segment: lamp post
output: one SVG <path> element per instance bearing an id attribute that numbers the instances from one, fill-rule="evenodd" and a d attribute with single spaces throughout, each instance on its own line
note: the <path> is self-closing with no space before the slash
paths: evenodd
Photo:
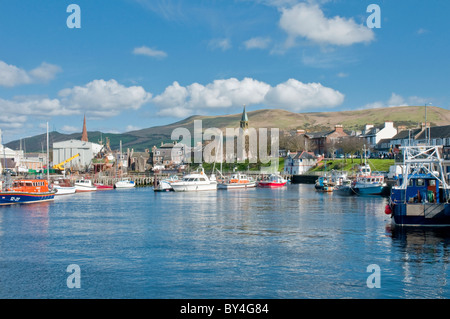
<path id="1" fill-rule="evenodd" d="M 427 126 L 427 105 L 432 105 L 432 103 L 426 103 L 425 106 L 425 138 L 428 144 L 429 144 L 429 136 Z"/>

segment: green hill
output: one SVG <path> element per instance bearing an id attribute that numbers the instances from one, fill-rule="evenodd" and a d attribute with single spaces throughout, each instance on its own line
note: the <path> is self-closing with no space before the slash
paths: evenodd
<path id="1" fill-rule="evenodd" d="M 337 124 L 342 124 L 344 129 L 355 130 L 361 130 L 365 124 L 381 125 L 386 121 L 393 121 L 395 126 L 403 125 L 407 128 L 415 127 L 425 120 L 425 106 L 403 106 L 399 107 L 379 108 L 351 111 L 329 112 L 295 113 L 278 109 L 265 109 L 248 112 L 249 123 L 250 127 L 259 128 L 277 128 L 285 130 L 305 129 L 310 132 L 332 129 Z M 202 129 L 215 127 L 221 129 L 239 127 L 241 113 L 229 115 L 217 116 L 192 116 L 180 121 L 167 125 L 159 126 L 118 134 L 95 132 L 88 132 L 89 140 L 93 142 L 104 141 L 107 136 L 110 140 L 111 149 L 118 149 L 121 140 L 124 149 L 133 147 L 135 151 L 142 151 L 153 146 L 170 140 L 171 133 L 176 128 L 186 127 L 193 135 L 194 120 L 202 120 Z M 427 120 L 433 125 L 450 125 L 450 110 L 428 105 L 427 110 Z M 38 152 L 46 149 L 46 134 L 36 136 L 23 139 L 22 144 L 27 152 Z M 73 139 L 81 139 L 81 133 L 65 134 L 52 131 L 49 135 L 50 146 L 55 142 Z M 6 146 L 16 150 L 20 148 L 20 140 L 9 142 Z"/>

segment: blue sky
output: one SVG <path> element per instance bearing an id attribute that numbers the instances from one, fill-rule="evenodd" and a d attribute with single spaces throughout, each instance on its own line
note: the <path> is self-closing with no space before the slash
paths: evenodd
<path id="1" fill-rule="evenodd" d="M 244 103 L 249 111 L 266 108 L 278 108 L 296 112 L 337 111 L 408 105 L 423 105 L 427 103 L 448 109 L 450 101 L 448 53 L 450 49 L 448 32 L 450 5 L 449 1 L 321 0 L 166 0 L 48 0 L 44 1 L 19 0 L 0 2 L 0 128 L 6 141 L 44 133 L 47 121 L 50 129 L 65 133 L 80 132 L 84 114 L 87 118 L 88 129 L 106 132 L 123 132 L 171 123 L 195 114 L 214 115 L 240 113 Z M 366 21 L 371 13 L 365 11 L 370 4 L 377 4 L 380 9 L 381 28 L 368 28 Z M 66 12 L 69 4 L 77 4 L 80 9 L 81 28 L 68 28 L 67 19 L 73 12 Z"/>

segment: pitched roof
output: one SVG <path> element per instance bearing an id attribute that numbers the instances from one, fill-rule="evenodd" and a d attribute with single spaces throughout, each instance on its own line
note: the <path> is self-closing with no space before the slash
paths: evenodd
<path id="1" fill-rule="evenodd" d="M 404 139 L 409 137 L 409 130 L 405 130 L 398 132 L 393 138 L 392 136 L 392 140 L 400 139 Z M 421 128 L 413 128 L 415 129 L 411 129 L 411 136 L 412 138 L 421 131 Z"/>
<path id="2" fill-rule="evenodd" d="M 292 159 L 316 159 L 318 158 L 314 155 L 308 152 L 304 151 L 302 152 L 300 154 L 300 152 L 296 154 L 296 156 Z"/>
<path id="3" fill-rule="evenodd" d="M 450 125 L 445 125 L 447 126 L 434 126 L 430 128 L 429 129 L 430 134 L 430 138 L 449 138 L 450 136 Z M 419 134 L 416 138 L 417 139 L 425 139 L 425 130 Z"/>

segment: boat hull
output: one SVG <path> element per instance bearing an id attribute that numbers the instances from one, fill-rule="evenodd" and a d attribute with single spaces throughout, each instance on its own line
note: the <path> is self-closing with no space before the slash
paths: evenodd
<path id="1" fill-rule="evenodd" d="M 355 193 L 356 194 L 362 196 L 379 195 L 383 195 L 384 191 L 384 186 L 378 186 L 360 187 L 356 186 L 352 188 Z"/>
<path id="2" fill-rule="evenodd" d="M 114 188 L 133 188 L 135 187 L 135 183 L 132 181 L 120 181 L 116 183 L 115 182 Z"/>
<path id="3" fill-rule="evenodd" d="M 94 184 L 94 185 L 97 189 L 98 190 L 110 190 L 114 189 L 114 186 L 101 184 Z"/>
<path id="4" fill-rule="evenodd" d="M 333 186 L 322 186 L 316 185 L 315 187 L 316 191 L 321 192 L 333 192 L 334 188 Z"/>
<path id="5" fill-rule="evenodd" d="M 450 203 L 398 203 L 396 204 L 391 204 L 392 213 L 392 217 L 395 223 L 395 224 L 403 226 L 450 226 Z"/>
<path id="6" fill-rule="evenodd" d="M 201 184 L 192 184 L 180 182 L 176 183 L 172 183 L 172 187 L 175 192 L 180 192 L 201 191 L 208 191 L 217 190 L 217 184 L 215 183 Z"/>
<path id="7" fill-rule="evenodd" d="M 351 196 L 355 195 L 355 193 L 351 187 L 349 186 L 336 186 L 333 192 L 339 195 L 344 196 Z"/>
<path id="8" fill-rule="evenodd" d="M 74 187 L 65 187 L 55 186 L 53 187 L 56 191 L 55 195 L 63 195 L 74 194 L 76 192 L 76 188 Z"/>
<path id="9" fill-rule="evenodd" d="M 76 192 L 89 192 L 96 191 L 97 189 L 96 187 L 84 186 L 80 186 L 76 185 L 75 188 L 76 188 Z"/>
<path id="10" fill-rule="evenodd" d="M 154 186 L 154 191 L 157 192 L 163 192 L 174 191 L 172 187 L 171 183 L 165 181 L 161 181 L 155 188 Z"/>
<path id="11" fill-rule="evenodd" d="M 278 183 L 274 182 L 259 182 L 258 186 L 260 187 L 267 188 L 277 188 L 285 186 L 287 182 Z"/>
<path id="12" fill-rule="evenodd" d="M 26 204 L 36 203 L 54 200 L 55 192 L 49 192 L 33 194 L 34 193 L 12 192 L 0 192 L 0 205 Z"/>
<path id="13" fill-rule="evenodd" d="M 216 186 L 220 189 L 240 189 L 251 188 L 256 187 L 256 182 L 251 182 L 247 183 L 221 183 Z"/>

